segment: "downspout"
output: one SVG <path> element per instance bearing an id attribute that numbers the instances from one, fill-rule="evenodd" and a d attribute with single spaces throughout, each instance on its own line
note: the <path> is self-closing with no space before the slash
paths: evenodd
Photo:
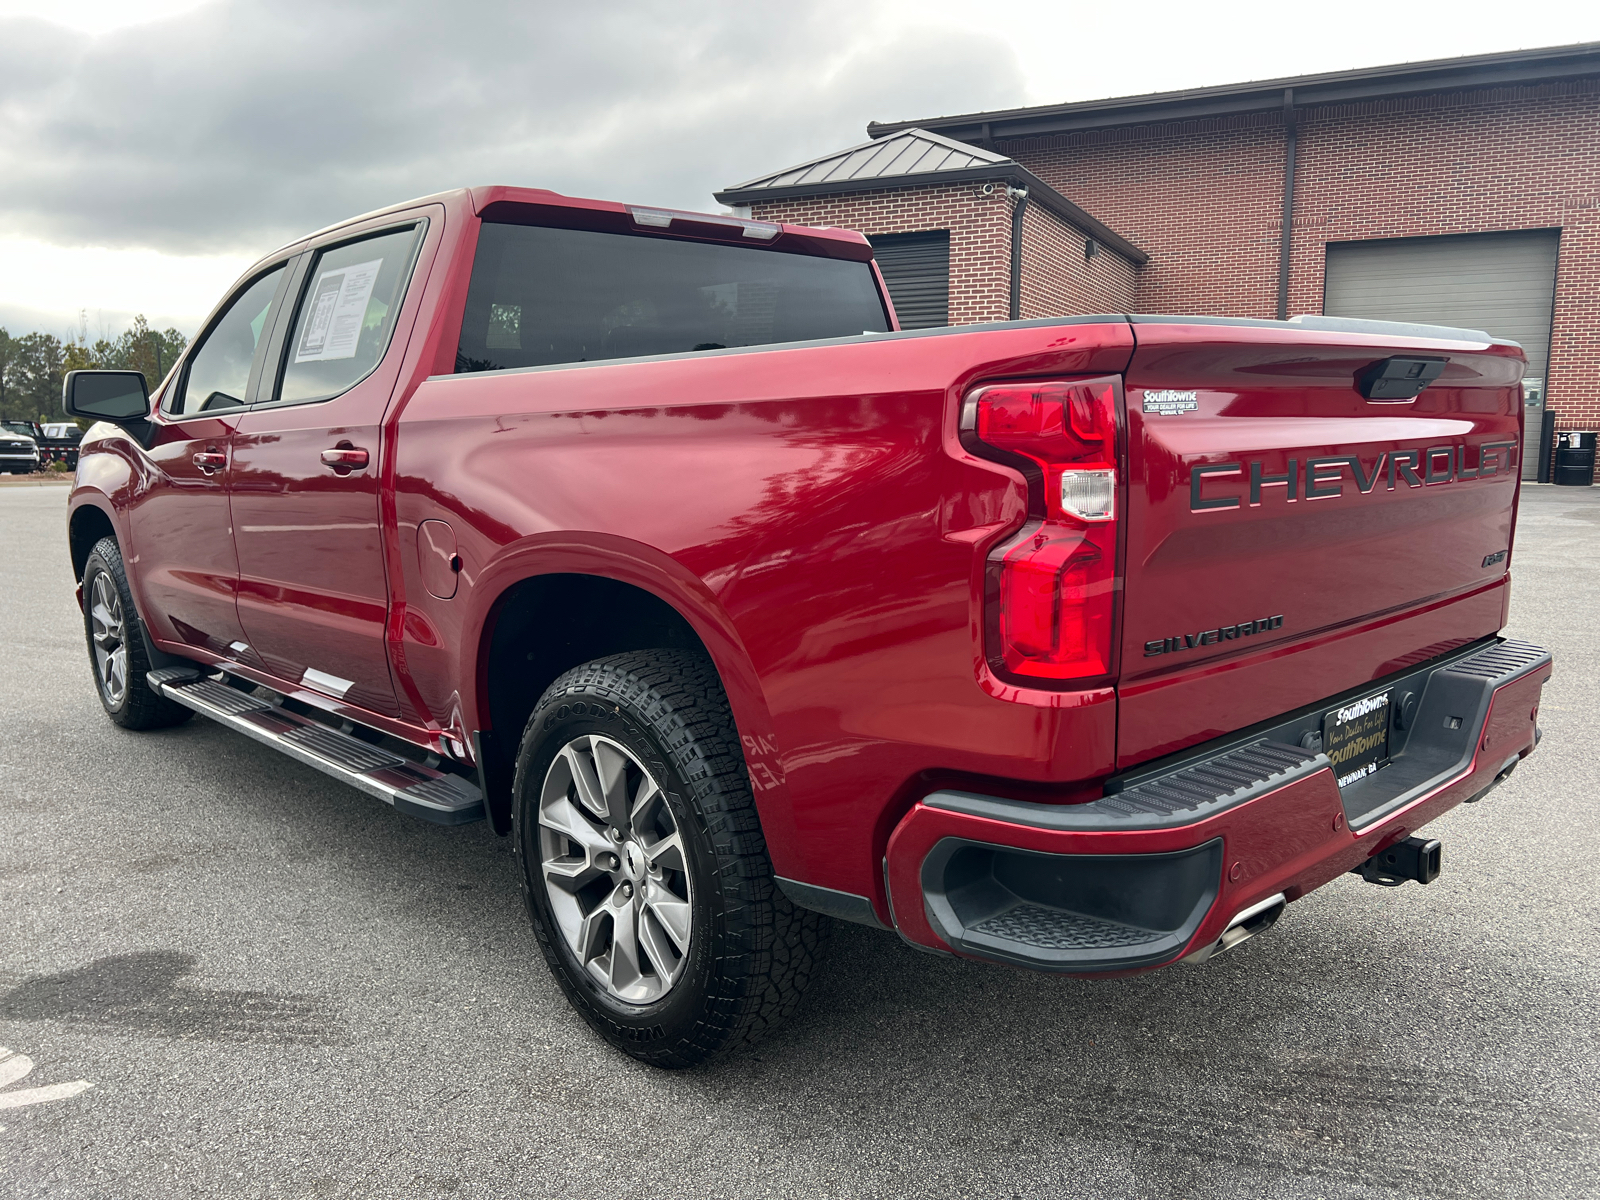
<path id="1" fill-rule="evenodd" d="M 1288 316 L 1292 242 L 1292 221 L 1294 209 L 1295 179 L 1297 148 L 1297 118 L 1292 87 L 1284 90 L 1283 115 L 1285 134 L 1285 152 L 1284 181 L 1277 306 L 1277 319 L 1286 320 Z"/>
<path id="2" fill-rule="evenodd" d="M 1023 222 L 1028 202 L 1028 192 L 1026 188 L 1007 185 L 1007 194 L 1013 201 L 1010 276 L 1009 320 L 1020 320 Z"/>

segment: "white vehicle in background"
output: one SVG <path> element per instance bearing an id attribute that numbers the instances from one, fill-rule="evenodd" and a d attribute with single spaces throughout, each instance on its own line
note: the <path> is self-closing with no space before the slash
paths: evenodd
<path id="1" fill-rule="evenodd" d="M 15 474 L 25 474 L 34 472 L 39 468 L 41 457 L 38 443 L 31 431 L 31 423 L 16 421 L 6 421 L 0 424 L 0 471 Z"/>

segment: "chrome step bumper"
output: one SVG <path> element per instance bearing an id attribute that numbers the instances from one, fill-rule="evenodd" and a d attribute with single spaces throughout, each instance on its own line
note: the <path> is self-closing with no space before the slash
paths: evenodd
<path id="1" fill-rule="evenodd" d="M 212 678 L 200 677 L 192 667 L 169 667 L 148 672 L 150 687 L 173 701 L 394 806 L 398 810 L 437 824 L 454 825 L 480 819 L 485 815 L 482 794 L 476 786 L 461 777 L 436 770 L 299 715 Z"/>

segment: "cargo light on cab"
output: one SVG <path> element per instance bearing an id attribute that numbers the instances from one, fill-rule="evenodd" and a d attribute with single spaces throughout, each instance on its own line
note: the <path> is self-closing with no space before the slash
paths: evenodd
<path id="1" fill-rule="evenodd" d="M 1116 478 L 1118 380 L 1106 377 L 1087 380 L 997 384 L 980 387 L 965 397 L 961 425 L 964 438 L 976 454 L 1020 468 L 1029 479 L 1030 519 L 1016 536 L 997 547 L 989 556 L 988 619 L 991 664 L 1004 673 L 1021 679 L 1058 682 L 1106 675 L 1111 672 L 1114 599 L 1117 579 Z"/>

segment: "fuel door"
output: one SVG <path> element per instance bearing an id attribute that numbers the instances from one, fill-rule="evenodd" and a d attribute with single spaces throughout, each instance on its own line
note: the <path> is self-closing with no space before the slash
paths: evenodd
<path id="1" fill-rule="evenodd" d="M 462 562 L 457 552 L 456 538 L 452 527 L 447 522 L 429 518 L 419 524 L 417 546 L 421 577 L 428 594 L 440 599 L 450 599 L 456 594 Z"/>

